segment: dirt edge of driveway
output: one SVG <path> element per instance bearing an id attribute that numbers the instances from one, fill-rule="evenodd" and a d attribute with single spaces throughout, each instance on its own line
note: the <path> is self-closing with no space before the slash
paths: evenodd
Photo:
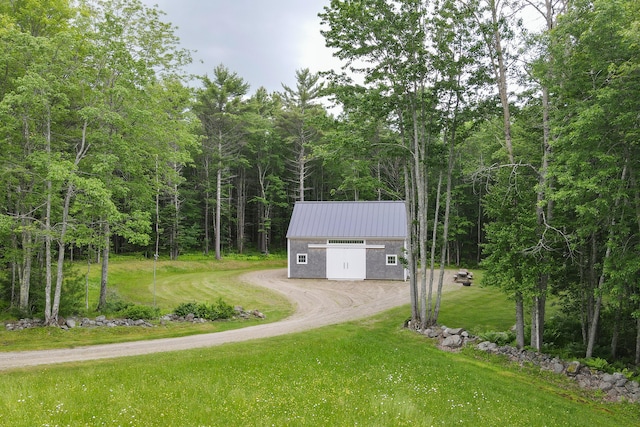
<path id="1" fill-rule="evenodd" d="M 88 346 L 69 349 L 57 349 L 34 351 L 25 351 L 0 353 L 0 371 L 34 366 L 132 356 L 171 351 L 180 351 L 293 333 L 367 317 L 395 307 L 409 303 L 409 283 L 400 281 L 380 281 L 376 280 L 356 281 L 335 281 L 308 279 L 287 279 L 286 269 L 250 272 L 241 276 L 240 280 L 264 287 L 283 294 L 293 303 L 296 309 L 292 315 L 280 321 L 221 332 L 181 337 Z M 453 283 L 452 272 L 447 271 L 442 291 L 446 292 L 461 286 Z"/>

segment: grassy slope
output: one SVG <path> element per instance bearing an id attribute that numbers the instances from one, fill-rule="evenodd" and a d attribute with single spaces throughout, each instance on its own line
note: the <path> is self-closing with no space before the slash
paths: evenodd
<path id="1" fill-rule="evenodd" d="M 550 383 L 544 376 L 470 351 L 456 354 L 439 351 L 429 339 L 399 328 L 409 308 L 402 307 L 371 319 L 318 329 L 310 332 L 198 350 L 1 373 L 0 392 L 0 425 L 15 426 L 52 425 L 128 425 L 151 426 L 182 425 L 255 425 L 357 425 L 378 426 L 427 425 L 512 426 L 640 426 L 640 405 L 606 404 L 596 403 L 559 378 Z"/>
<path id="2" fill-rule="evenodd" d="M 0 351 L 11 351 L 55 348 L 180 336 L 191 334 L 215 332 L 249 326 L 259 323 L 272 322 L 283 318 L 292 313 L 293 307 L 283 295 L 259 287 L 251 286 L 237 279 L 242 273 L 261 269 L 286 267 L 286 261 L 279 259 L 264 259 L 250 262 L 233 260 L 187 260 L 177 261 L 158 261 L 156 276 L 156 304 L 164 312 L 169 312 L 180 303 L 193 301 L 212 303 L 221 298 L 231 305 L 239 305 L 247 309 L 258 309 L 267 315 L 267 320 L 245 320 L 199 324 L 182 324 L 174 323 L 149 329 L 141 328 L 77 328 L 67 331 L 54 328 L 37 328 L 18 332 L 9 332 L 0 327 Z M 110 264 L 109 287 L 120 299 L 141 304 L 153 305 L 153 262 L 148 260 L 120 259 Z M 89 299 L 94 306 L 98 298 L 100 269 L 94 266 L 91 270 Z M 88 313 L 94 317 L 97 313 Z M 87 267 L 80 265 L 80 269 Z"/>
<path id="3" fill-rule="evenodd" d="M 244 284 L 237 279 L 239 275 L 246 272 L 270 268 L 286 268 L 286 260 L 276 258 L 249 262 L 233 260 L 183 260 L 177 261 L 161 260 L 157 264 L 155 291 L 156 305 L 165 311 L 171 311 L 178 303 L 191 301 L 204 302 L 215 302 L 219 297 L 234 305 L 241 305 L 247 308 L 256 308 L 269 307 L 269 311 L 278 310 L 288 311 L 286 300 L 276 293 Z M 112 262 L 110 268 L 109 284 L 117 290 L 118 295 L 131 302 L 152 305 L 154 301 L 153 262 L 146 260 L 131 260 L 125 259 Z M 97 300 L 99 277 L 99 271 L 95 271 L 91 277 L 93 300 Z"/>

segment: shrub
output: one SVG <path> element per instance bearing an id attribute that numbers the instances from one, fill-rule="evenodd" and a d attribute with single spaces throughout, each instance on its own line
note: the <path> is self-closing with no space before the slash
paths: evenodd
<path id="1" fill-rule="evenodd" d="M 581 325 L 579 320 L 574 317 L 560 314 L 551 317 L 545 322 L 544 333 L 544 342 L 551 346 L 558 348 L 562 348 L 574 343 L 578 343 L 582 341 L 581 334 Z"/>
<path id="2" fill-rule="evenodd" d="M 159 316 L 159 310 L 157 307 L 153 307 L 144 305 L 131 305 L 119 313 L 119 315 L 125 318 L 133 320 L 137 320 L 141 319 L 148 320 L 156 318 Z"/>
<path id="3" fill-rule="evenodd" d="M 597 357 L 593 357 L 588 359 L 583 360 L 584 364 L 591 368 L 596 369 L 601 371 L 605 371 L 609 365 L 608 361 L 602 358 Z"/>
<path id="4" fill-rule="evenodd" d="M 184 317 L 190 314 L 196 315 L 196 314 L 198 310 L 198 304 L 194 302 L 189 302 L 185 303 L 182 303 L 177 306 L 174 310 L 175 315 Z"/>
<path id="5" fill-rule="evenodd" d="M 226 319 L 231 318 L 234 314 L 234 308 L 230 305 L 221 299 L 223 298 L 219 298 L 216 304 L 216 309 L 218 316 L 218 318 Z"/>
<path id="6" fill-rule="evenodd" d="M 507 332 L 489 331 L 482 333 L 478 336 L 483 340 L 492 342 L 500 346 L 508 345 L 513 342 L 515 338 L 515 334 L 511 331 Z"/>
<path id="7" fill-rule="evenodd" d="M 106 305 L 102 311 L 104 313 L 119 313 L 123 312 L 134 304 L 125 301 L 120 297 L 114 289 L 108 288 L 107 290 Z"/>
<path id="8" fill-rule="evenodd" d="M 179 304 L 173 312 L 178 316 L 185 316 L 192 314 L 196 317 L 209 320 L 226 319 L 231 318 L 234 313 L 233 307 L 222 300 L 220 297 L 216 303 L 212 304 L 189 302 Z"/>

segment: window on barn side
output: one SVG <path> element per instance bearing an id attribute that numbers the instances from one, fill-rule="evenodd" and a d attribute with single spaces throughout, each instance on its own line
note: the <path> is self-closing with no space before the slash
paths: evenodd
<path id="1" fill-rule="evenodd" d="M 397 259 L 397 255 L 387 255 L 386 258 L 386 265 L 390 266 L 394 266 L 397 265 L 398 261 Z"/>
<path id="2" fill-rule="evenodd" d="M 299 253 L 301 254 L 297 254 L 297 264 L 307 264 L 307 254 L 305 253 Z"/>

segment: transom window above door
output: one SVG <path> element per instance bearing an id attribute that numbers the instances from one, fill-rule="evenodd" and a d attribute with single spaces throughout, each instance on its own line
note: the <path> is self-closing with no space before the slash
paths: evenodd
<path id="1" fill-rule="evenodd" d="M 358 244 L 362 245 L 366 242 L 363 240 L 353 240 L 343 239 L 345 240 L 337 239 L 330 239 L 329 241 L 328 239 L 328 244 Z"/>

